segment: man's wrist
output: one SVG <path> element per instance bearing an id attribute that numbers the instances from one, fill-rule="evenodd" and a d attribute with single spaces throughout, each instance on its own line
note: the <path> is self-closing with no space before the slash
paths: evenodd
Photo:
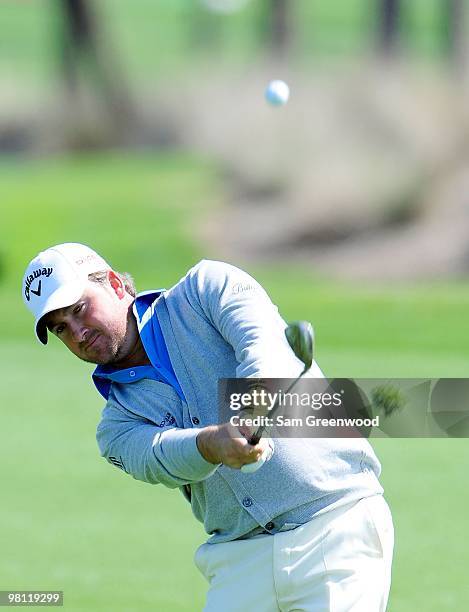
<path id="1" fill-rule="evenodd" d="M 214 426 L 207 426 L 200 431 L 196 438 L 197 447 L 200 453 L 204 459 L 210 463 L 215 464 L 221 463 L 220 462 L 213 452 L 213 443 L 212 443 L 214 431 Z"/>

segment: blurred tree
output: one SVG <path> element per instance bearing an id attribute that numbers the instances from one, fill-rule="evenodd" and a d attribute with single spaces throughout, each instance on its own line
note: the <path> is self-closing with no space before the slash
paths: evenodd
<path id="1" fill-rule="evenodd" d="M 391 56 L 396 52 L 397 48 L 400 22 L 401 12 L 401 0 L 380 0 L 379 5 L 379 9 L 378 22 L 379 26 L 378 35 L 378 41 L 380 52 L 385 56 Z"/>
<path id="2" fill-rule="evenodd" d="M 443 41 L 445 50 L 450 60 L 458 67 L 462 65 L 464 61 L 465 51 L 464 45 L 465 41 L 465 23 L 466 13 L 463 0 L 443 0 L 442 4 L 443 12 L 443 17 L 442 21 L 443 27 Z"/>
<path id="3" fill-rule="evenodd" d="M 190 2 L 187 7 L 188 19 L 190 24 L 189 37 L 189 42 L 190 48 L 204 51 L 221 53 L 223 48 L 224 20 L 224 14 L 214 9 L 214 5 L 209 4 L 204 0 L 200 0 L 197 2 Z"/>
<path id="4" fill-rule="evenodd" d="M 284 58 L 287 54 L 289 50 L 291 39 L 291 3 L 287 0 L 269 0 L 270 4 L 270 41 L 272 54 L 276 57 Z"/>
<path id="5" fill-rule="evenodd" d="M 88 0 L 58 0 L 58 5 L 63 17 L 62 35 L 60 40 L 61 58 L 64 79 L 72 106 L 76 107 L 79 101 L 80 77 L 87 72 L 91 78 L 92 86 L 96 88 L 105 104 L 107 117 L 112 119 L 113 129 L 121 133 L 128 127 L 134 114 L 130 96 L 122 74 L 118 67 L 116 54 L 107 47 L 103 31 L 99 26 L 98 18 L 92 7 L 92 3 Z"/>

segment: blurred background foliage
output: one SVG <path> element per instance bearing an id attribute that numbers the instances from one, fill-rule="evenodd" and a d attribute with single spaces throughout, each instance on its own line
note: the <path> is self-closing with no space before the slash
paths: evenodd
<path id="1" fill-rule="evenodd" d="M 162 72 L 176 68 L 188 70 L 188 53 L 192 62 L 198 54 L 211 56 L 216 50 L 216 63 L 229 60 L 243 64 L 268 54 L 291 53 L 295 60 L 310 65 L 319 59 L 338 56 L 342 59 L 370 52 L 377 46 L 386 46 L 385 23 L 394 24 L 390 38 L 399 38 L 399 47 L 411 56 L 439 60 L 447 54 L 449 38 L 463 38 L 465 32 L 454 26 L 454 13 L 459 17 L 464 3 L 459 0 L 330 0 L 292 0 L 258 0 L 232 1 L 140 0 L 137 7 L 122 0 L 79 1 L 69 2 L 62 0 L 5 0 L 2 4 L 2 72 L 27 79 L 28 83 L 43 84 L 43 78 L 53 79 L 57 68 L 61 34 L 64 19 L 70 6 L 82 6 L 94 19 L 100 32 L 111 38 L 130 78 L 136 82 L 158 81 Z M 275 43 L 285 39 L 287 43 L 280 50 Z"/>
<path id="2" fill-rule="evenodd" d="M 64 588 L 67 607 L 72 610 L 200 610 L 205 586 L 191 563 L 192 551 L 205 537 L 178 493 L 137 483 L 98 460 L 94 432 L 102 402 L 85 378 L 91 369 L 64 352 L 54 338 L 46 349 L 34 342 L 31 317 L 21 302 L 20 287 L 25 264 L 42 248 L 64 241 L 83 241 L 101 252 L 118 269 L 132 272 L 140 289 L 172 285 L 201 257 L 223 259 L 245 268 L 263 283 L 286 319 L 311 319 L 316 329 L 318 362 L 329 376 L 466 377 L 469 365 L 467 325 L 469 260 L 467 30 L 467 9 L 461 0 L 112 0 L 3 0 L 0 5 L 0 359 L 2 378 L 1 476 L 5 502 L 0 510 L 2 551 L 0 588 Z M 390 612 L 467 610 L 469 597 L 464 571 L 468 558 L 465 545 L 467 448 L 464 440 L 376 440 L 374 444 L 383 464 L 383 481 L 395 518 L 397 541 Z M 283 78 L 291 85 L 292 97 L 286 108 L 270 109 L 263 100 L 263 89 L 271 78 Z"/>
<path id="3" fill-rule="evenodd" d="M 0 152 L 44 156 L 106 150 L 159 152 L 164 151 L 210 160 L 217 170 L 228 207 L 207 226 L 201 236 L 223 257 L 300 262 L 320 273 L 342 279 L 384 281 L 459 278 L 468 276 L 469 256 L 465 238 L 469 228 L 466 199 L 469 124 L 466 38 L 467 6 L 460 0 L 354 0 L 329 2 L 324 0 L 210 0 L 139 2 L 137 7 L 122 1 L 61 0 L 34 2 L 2 2 L 0 29 Z M 293 95 L 289 106 L 276 113 L 262 101 L 262 91 L 268 79 L 279 75 L 291 84 Z M 268 215 L 261 232 L 252 230 Z M 234 228 L 227 236 L 223 226 Z"/>

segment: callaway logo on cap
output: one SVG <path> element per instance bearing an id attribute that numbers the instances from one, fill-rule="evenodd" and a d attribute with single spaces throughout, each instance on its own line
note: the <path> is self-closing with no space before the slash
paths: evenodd
<path id="1" fill-rule="evenodd" d="M 49 248 L 39 253 L 29 264 L 24 275 L 22 287 L 23 299 L 35 318 L 35 331 L 37 337 L 43 344 L 47 344 L 47 327 L 41 320 L 48 313 L 58 309 L 70 306 L 80 299 L 85 289 L 89 273 L 110 269 L 109 264 L 93 250 L 86 246 L 78 243 L 63 243 Z"/>

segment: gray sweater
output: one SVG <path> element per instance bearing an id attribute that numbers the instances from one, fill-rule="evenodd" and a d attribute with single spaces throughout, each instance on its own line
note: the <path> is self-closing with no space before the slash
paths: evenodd
<path id="1" fill-rule="evenodd" d="M 96 434 L 102 456 L 139 480 L 174 488 L 179 487 L 190 501 L 194 515 L 203 523 L 212 543 L 253 536 L 261 532 L 275 533 L 304 523 L 316 515 L 339 505 L 384 492 L 378 480 L 380 465 L 369 443 L 361 438 L 339 439 L 274 439 L 275 451 L 271 459 L 257 472 L 248 475 L 226 466 L 209 464 L 198 451 L 196 437 L 201 427 L 218 422 L 218 379 L 239 377 L 290 378 L 298 376 L 303 365 L 293 354 L 284 336 L 286 325 L 265 291 L 252 277 L 239 269 L 225 263 L 203 260 L 191 269 L 176 285 L 148 302 L 148 292 L 143 298 L 150 304 L 142 317 L 133 308 L 147 354 L 152 355 L 152 334 L 146 333 L 153 317 L 158 318 L 173 368 L 186 401 L 169 385 L 156 380 L 146 379 L 125 383 L 113 382 Z M 314 362 L 307 376 L 323 377 L 319 367 Z"/>

